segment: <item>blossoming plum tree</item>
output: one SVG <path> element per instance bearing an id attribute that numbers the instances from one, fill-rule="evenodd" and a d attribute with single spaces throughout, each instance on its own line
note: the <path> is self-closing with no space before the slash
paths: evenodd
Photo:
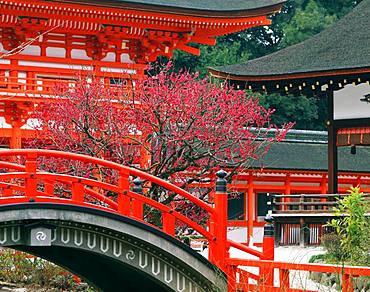
<path id="1" fill-rule="evenodd" d="M 274 110 L 262 108 L 257 99 L 243 91 L 236 90 L 226 85 L 222 86 L 212 83 L 207 79 L 199 80 L 197 75 L 188 72 L 174 73 L 169 65 L 154 76 L 148 76 L 134 82 L 134 90 L 129 90 L 121 85 L 107 86 L 96 79 L 91 82 L 81 80 L 72 88 L 60 86 L 56 90 L 56 95 L 60 97 L 57 102 L 48 103 L 37 107 L 36 116 L 42 129 L 38 142 L 43 141 L 44 147 L 83 153 L 133 166 L 186 188 L 192 183 L 200 180 L 220 167 L 228 169 L 231 175 L 248 167 L 253 160 L 257 160 L 265 154 L 271 144 L 281 140 L 292 124 L 284 125 L 279 129 L 269 121 Z M 150 196 L 158 200 L 173 201 L 173 197 L 167 196 L 164 200 L 160 190 L 151 185 Z M 204 197 L 207 192 L 201 192 L 199 196 Z"/>

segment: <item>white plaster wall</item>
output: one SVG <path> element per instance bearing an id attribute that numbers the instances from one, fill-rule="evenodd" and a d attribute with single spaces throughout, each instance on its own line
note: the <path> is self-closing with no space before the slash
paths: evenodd
<path id="1" fill-rule="evenodd" d="M 6 59 L 0 59 L 0 64 L 10 64 L 10 60 Z"/>
<path id="2" fill-rule="evenodd" d="M 27 120 L 26 124 L 21 127 L 21 129 L 28 129 L 32 130 L 39 129 L 41 124 L 40 125 L 40 121 L 37 119 L 31 118 Z"/>
<path id="3" fill-rule="evenodd" d="M 1 42 L 0 43 L 0 52 L 3 53 L 8 51 L 6 50 L 5 50 Z"/>
<path id="4" fill-rule="evenodd" d="M 74 59 L 88 60 L 92 60 L 88 55 L 87 57 L 86 51 L 81 49 L 72 49 L 71 52 L 71 57 Z"/>
<path id="5" fill-rule="evenodd" d="M 12 128 L 10 124 L 6 123 L 5 119 L 4 117 L 0 117 L 0 128 Z"/>
<path id="6" fill-rule="evenodd" d="M 227 235 L 228 239 L 232 240 L 236 242 L 243 243 L 247 241 L 247 228 L 243 227 L 237 228 L 232 227 L 234 228 L 228 228 L 228 232 Z"/>
<path id="7" fill-rule="evenodd" d="M 229 226 L 227 235 L 228 239 L 232 240 L 236 242 L 243 243 L 247 242 L 247 232 L 248 228 L 244 227 L 234 227 L 230 228 Z M 263 227 L 254 227 L 253 230 L 253 237 L 252 239 L 253 243 L 262 243 L 263 241 L 263 234 L 264 232 Z"/>
<path id="8" fill-rule="evenodd" d="M 254 227 L 253 232 L 253 239 L 254 243 L 262 243 L 263 241 L 264 228 L 262 227 Z"/>
<path id="9" fill-rule="evenodd" d="M 358 85 L 353 85 L 351 84 L 347 85 L 342 89 L 334 92 L 334 119 L 349 119 L 366 118 L 370 118 L 370 103 L 363 102 L 359 101 L 364 97 L 365 94 L 370 94 L 370 85 L 367 83 L 363 83 Z"/>
<path id="10" fill-rule="evenodd" d="M 41 50 L 39 46 L 31 45 L 27 47 L 19 54 L 25 55 L 38 56 L 40 56 L 41 52 Z"/>
<path id="11" fill-rule="evenodd" d="M 92 70 L 92 66 L 75 65 L 71 64 L 53 63 L 48 63 L 44 62 L 44 63 L 32 61 L 21 61 L 23 60 L 19 61 L 19 65 L 28 66 L 42 67 L 51 68 L 71 69 L 78 70 Z"/>
<path id="12" fill-rule="evenodd" d="M 46 49 L 46 56 L 51 57 L 65 58 L 66 56 L 66 50 L 63 48 L 53 47 L 49 47 L 47 48 Z"/>
<path id="13" fill-rule="evenodd" d="M 115 60 L 115 56 L 116 54 L 112 52 L 110 52 L 101 60 L 103 61 L 110 62 L 114 62 Z"/>
<path id="14" fill-rule="evenodd" d="M 121 62 L 124 63 L 133 63 L 133 62 L 130 58 L 128 54 L 121 54 Z"/>

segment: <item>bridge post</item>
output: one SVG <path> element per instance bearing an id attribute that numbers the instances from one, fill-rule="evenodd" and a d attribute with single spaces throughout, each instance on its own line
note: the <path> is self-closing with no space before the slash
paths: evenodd
<path id="1" fill-rule="evenodd" d="M 227 191 L 227 182 L 225 178 L 227 174 L 224 170 L 220 170 L 215 174 L 217 175 L 215 195 L 214 196 L 214 202 L 215 216 L 212 216 L 211 221 L 211 231 L 214 235 L 214 242 L 210 246 L 210 260 L 220 268 L 225 271 L 225 261 L 228 256 L 227 231 L 227 221 L 228 217 L 227 212 L 227 202 L 228 198 Z"/>
<path id="2" fill-rule="evenodd" d="M 275 230 L 273 221 L 273 217 L 269 214 L 267 214 L 265 218 L 266 223 L 264 227 L 263 249 L 264 259 L 267 260 L 274 260 L 274 256 L 275 236 Z"/>
<path id="3" fill-rule="evenodd" d="M 29 153 L 26 157 L 25 167 L 25 171 L 29 174 L 29 176 L 26 180 L 26 196 L 29 198 L 36 196 L 37 186 L 37 182 L 35 178 L 34 177 L 36 173 L 37 169 L 37 154 L 35 153 Z"/>
<path id="4" fill-rule="evenodd" d="M 132 206 L 132 215 L 136 218 L 140 220 L 144 219 L 143 218 L 143 205 L 142 201 L 135 199 L 132 198 L 131 202 Z M 133 180 L 134 186 L 132 190 L 136 193 L 142 195 L 143 195 L 143 190 L 142 185 L 143 181 L 138 177 Z"/>
<path id="5" fill-rule="evenodd" d="M 119 172 L 118 185 L 119 189 L 120 187 L 120 192 L 119 192 L 117 201 L 118 203 L 118 212 L 123 215 L 128 216 L 129 216 L 130 212 L 130 198 L 127 194 L 129 190 L 129 172 L 126 170 L 122 170 Z"/>
<path id="6" fill-rule="evenodd" d="M 274 228 L 273 217 L 268 213 L 265 218 L 266 223 L 264 227 L 263 250 L 263 260 L 274 260 L 275 237 L 275 232 Z M 261 270 L 261 274 L 263 281 L 263 285 L 273 286 L 274 273 L 274 269 L 270 268 L 264 268 L 262 269 Z"/>

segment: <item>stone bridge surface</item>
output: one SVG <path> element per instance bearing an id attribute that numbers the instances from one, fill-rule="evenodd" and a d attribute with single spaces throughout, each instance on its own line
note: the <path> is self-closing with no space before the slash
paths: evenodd
<path id="1" fill-rule="evenodd" d="M 30 203 L 0 206 L 0 246 L 12 248 L 30 253 L 55 263 L 86 279 L 92 284 L 102 291 L 176 291 L 180 292 L 227 291 L 224 275 L 220 272 L 207 260 L 184 244 L 159 230 L 135 220 L 115 214 L 91 208 L 67 205 L 44 203 Z"/>

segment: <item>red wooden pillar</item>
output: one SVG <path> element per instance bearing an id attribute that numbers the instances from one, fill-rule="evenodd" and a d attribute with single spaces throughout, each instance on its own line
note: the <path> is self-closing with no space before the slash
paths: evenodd
<path id="1" fill-rule="evenodd" d="M 328 131 L 328 188 L 330 194 L 334 194 L 338 193 L 338 159 L 337 136 L 337 128 L 333 126 L 334 114 L 334 95 L 333 90 L 327 90 L 328 106 L 328 119 L 327 123 Z"/>
<path id="2" fill-rule="evenodd" d="M 253 174 L 251 173 L 249 173 L 248 186 L 248 193 L 247 200 L 248 204 L 247 225 L 247 243 L 249 244 L 253 235 L 253 230 L 254 212 L 255 210 L 254 206 L 255 206 L 254 202 L 254 198 L 253 179 Z"/>
<path id="3" fill-rule="evenodd" d="M 228 218 L 227 209 L 228 198 L 227 191 L 227 182 L 225 178 L 227 174 L 224 170 L 221 170 L 216 173 L 217 177 L 216 184 L 216 190 L 214 198 L 214 205 L 216 216 L 214 224 L 215 245 L 213 255 L 216 264 L 221 270 L 225 271 L 226 266 L 225 261 L 228 256 L 227 231 L 227 222 Z"/>
<path id="4" fill-rule="evenodd" d="M 289 195 L 288 196 L 291 194 L 291 180 L 289 172 L 286 176 L 285 183 L 285 195 Z M 291 197 L 287 197 L 283 199 L 284 201 L 284 203 L 288 203 L 292 200 L 289 198 Z M 288 210 L 290 206 L 288 205 L 283 205 L 282 209 L 284 210 Z"/>
<path id="5" fill-rule="evenodd" d="M 356 181 L 356 185 L 353 187 L 361 187 L 361 176 L 359 176 L 361 175 L 357 176 Z"/>
<path id="6" fill-rule="evenodd" d="M 12 135 L 10 139 L 10 149 L 20 149 L 22 146 L 22 138 L 21 127 L 20 123 L 16 122 L 15 122 L 13 123 L 12 124 Z"/>
<path id="7" fill-rule="evenodd" d="M 18 71 L 16 70 L 10 70 L 9 74 L 9 78 L 8 87 L 10 89 L 16 89 L 18 86 Z M 13 68 L 17 68 L 18 66 L 18 60 L 14 59 L 10 60 L 11 65 Z"/>
<path id="8" fill-rule="evenodd" d="M 268 213 L 265 218 L 266 223 L 264 227 L 263 250 L 263 259 L 266 260 L 274 260 L 275 237 L 274 225 L 272 216 Z M 274 274 L 274 269 L 272 268 L 265 267 L 261 269 L 261 274 L 263 281 L 264 285 L 273 286 Z"/>
<path id="9" fill-rule="evenodd" d="M 142 168 L 146 168 L 149 164 L 150 166 L 151 156 L 149 150 L 148 150 L 150 146 L 148 143 L 145 143 L 144 145 L 140 147 L 140 167 Z"/>
<path id="10" fill-rule="evenodd" d="M 325 203 L 327 200 L 326 196 L 323 195 L 327 193 L 327 176 L 328 175 L 324 174 L 323 173 L 320 185 L 321 190 L 321 194 L 324 196 L 320 199 L 320 202 Z M 326 210 L 326 206 L 322 206 L 324 207 L 322 209 Z"/>

